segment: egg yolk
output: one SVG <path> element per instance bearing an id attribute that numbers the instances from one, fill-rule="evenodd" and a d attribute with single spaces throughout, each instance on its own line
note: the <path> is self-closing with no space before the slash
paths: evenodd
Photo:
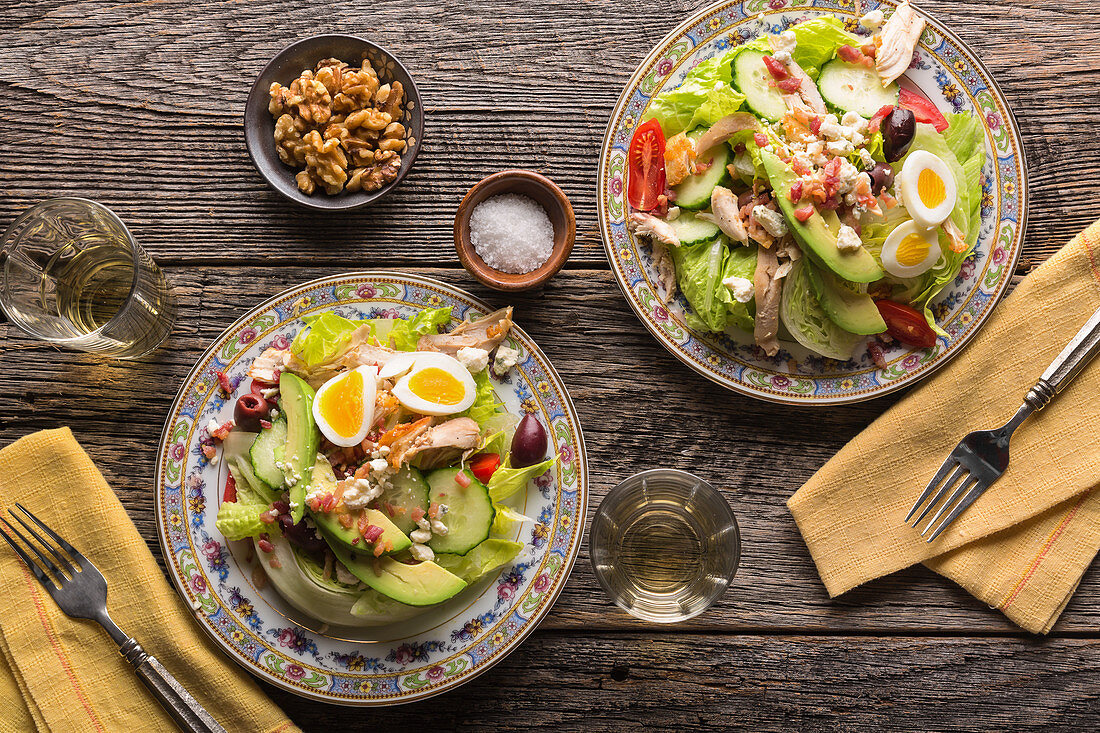
<path id="1" fill-rule="evenodd" d="M 922 237 L 916 234 L 909 234 L 900 242 L 896 251 L 895 258 L 900 265 L 908 267 L 917 265 L 922 263 L 927 256 L 930 248 L 929 243 Z"/>
<path id="2" fill-rule="evenodd" d="M 446 405 L 458 404 L 466 394 L 463 384 L 451 374 L 442 368 L 434 367 L 427 367 L 416 372 L 410 376 L 407 384 L 410 391 L 417 396 L 437 404 Z"/>
<path id="3" fill-rule="evenodd" d="M 928 209 L 934 209 L 944 202 L 946 195 L 946 187 L 944 182 L 938 174 L 929 168 L 925 168 L 919 172 L 917 189 L 920 200 Z"/>
<path id="4" fill-rule="evenodd" d="M 352 371 L 342 380 L 331 385 L 320 397 L 321 402 L 320 411 L 332 429 L 338 434 L 345 437 L 355 435 L 361 427 L 364 413 L 363 396 L 363 375 L 357 371 Z"/>

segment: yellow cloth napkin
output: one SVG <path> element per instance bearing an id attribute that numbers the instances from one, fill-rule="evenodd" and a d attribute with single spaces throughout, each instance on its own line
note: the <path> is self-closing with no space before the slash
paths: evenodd
<path id="1" fill-rule="evenodd" d="M 1100 359 L 1094 362 L 1042 411 L 1031 416 L 1011 438 L 1011 463 L 1005 474 L 930 545 L 902 520 L 942 462 L 966 432 L 1000 426 L 1018 409 L 1026 392 L 1100 304 L 1100 225 L 1097 221 L 1026 278 L 992 313 L 983 329 L 957 358 L 895 405 L 847 445 L 788 500 L 788 505 L 831 597 L 874 579 L 920 562 L 951 579 L 1034 634 L 1049 632 L 1100 546 L 1100 432 Z"/>
<path id="2" fill-rule="evenodd" d="M 167 668 L 228 732 L 286 732 L 299 730 L 261 691 L 249 675 L 216 649 L 190 617 L 190 611 L 165 579 L 148 548 L 107 483 L 67 428 L 31 434 L 0 450 L 0 508 L 4 513 L 18 501 L 86 555 L 103 573 L 108 583 L 108 610 L 115 622 Z M 0 666 L 0 729 L 26 731 L 174 731 L 174 723 L 143 685 L 98 623 L 67 618 L 13 551 L 0 542 L 0 648 L 4 664 Z"/>

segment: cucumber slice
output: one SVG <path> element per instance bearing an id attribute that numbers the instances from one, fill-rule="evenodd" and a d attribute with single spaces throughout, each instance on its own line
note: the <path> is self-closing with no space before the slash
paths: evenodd
<path id="1" fill-rule="evenodd" d="M 779 121 L 788 110 L 781 91 L 772 85 L 775 81 L 763 61 L 764 53 L 756 51 L 743 51 L 737 55 L 733 63 L 733 82 L 746 98 L 746 105 L 759 116 L 774 122 Z"/>
<path id="2" fill-rule="evenodd" d="M 447 535 L 433 535 L 428 545 L 435 553 L 450 553 L 462 555 L 488 538 L 495 512 L 487 488 L 469 470 L 457 468 L 443 468 L 430 472 L 426 477 L 430 490 L 429 501 L 448 505 L 448 511 L 441 519 L 448 529 Z M 470 483 L 465 488 L 455 482 L 455 478 L 461 469 Z"/>
<path id="3" fill-rule="evenodd" d="M 254 473 L 268 485 L 274 487 L 282 487 L 285 478 L 283 470 L 275 465 L 282 460 L 280 455 L 285 449 L 285 444 L 287 433 L 287 424 L 285 419 L 281 418 L 272 423 L 272 428 L 263 429 L 253 442 L 249 451 L 249 455 Z"/>
<path id="4" fill-rule="evenodd" d="M 731 179 L 727 166 L 730 162 L 731 152 L 727 145 L 723 144 L 714 147 L 713 158 L 709 167 L 702 173 L 691 176 L 672 188 L 676 193 L 675 205 L 683 209 L 694 210 L 701 210 L 709 207 L 711 194 L 714 188 L 719 185 L 728 186 Z"/>
<path id="5" fill-rule="evenodd" d="M 377 505 L 389 516 L 385 509 L 387 503 L 393 506 L 396 511 L 390 519 L 403 533 L 408 534 L 418 527 L 411 517 L 413 510 L 418 507 L 427 512 L 429 505 L 429 487 L 420 470 L 406 466 L 390 477 L 390 486 L 379 496 Z"/>
<path id="6" fill-rule="evenodd" d="M 894 82 L 883 88 L 880 78 L 875 70 L 839 59 L 834 59 L 823 66 L 817 83 L 822 97 L 829 106 L 844 112 L 855 112 L 866 118 L 871 118 L 882 106 L 898 104 L 899 88 Z"/>
<path id="7" fill-rule="evenodd" d="M 683 211 L 676 219 L 669 222 L 673 229 L 681 246 L 689 246 L 714 239 L 720 234 L 720 230 L 715 224 L 698 218 L 691 211 Z"/>

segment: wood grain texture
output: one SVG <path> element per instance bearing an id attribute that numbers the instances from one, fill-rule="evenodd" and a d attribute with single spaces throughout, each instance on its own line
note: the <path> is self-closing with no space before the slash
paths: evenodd
<path id="1" fill-rule="evenodd" d="M 597 586 L 584 551 L 558 603 L 535 635 L 501 665 L 454 693 L 395 711 L 408 723 L 429 729 L 550 728 L 597 730 L 750 728 L 755 729 L 1093 729 L 1100 720 L 1093 684 L 1100 660 L 1100 574 L 1089 572 L 1049 640 L 1032 640 L 960 589 L 921 567 L 904 571 L 829 601 L 784 504 L 787 496 L 896 398 L 825 410 L 768 405 L 721 390 L 690 371 L 657 345 L 630 311 L 609 274 L 596 222 L 595 170 L 605 124 L 625 82 L 649 48 L 701 2 L 612 0 L 438 4 L 421 0 L 309 3 L 280 0 L 241 2 L 0 0 L 0 227 L 38 200 L 65 194 L 96 198 L 119 213 L 168 274 L 180 298 L 180 321 L 167 347 L 135 363 L 114 363 L 45 346 L 0 323 L 0 445 L 37 429 L 69 424 L 102 469 L 158 558 L 151 489 L 156 441 L 176 389 L 205 346 L 246 309 L 292 284 L 344 270 L 391 266 L 441 278 L 496 304 L 515 303 L 519 322 L 549 354 L 577 403 L 590 452 L 593 507 L 619 479 L 646 467 L 671 466 L 694 470 L 721 487 L 738 516 L 745 544 L 741 568 L 731 589 L 715 608 L 692 622 L 667 628 L 640 623 L 611 606 Z M 321 31 L 366 34 L 395 52 L 418 80 L 428 119 L 424 148 L 406 184 L 373 209 L 335 216 L 292 209 L 265 186 L 245 154 L 240 114 L 252 79 L 275 52 L 292 41 Z M 1018 272 L 1022 276 L 1100 214 L 1100 117 L 1094 111 L 1100 76 L 1100 24 L 1085 0 L 1057 3 L 1026 0 L 935 2 L 920 3 L 964 37 L 996 77 L 1018 118 L 1030 169 L 1030 232 Z M 485 290 L 459 268 L 451 237 L 452 215 L 470 184 L 507 166 L 535 169 L 558 182 L 574 202 L 579 236 L 567 269 L 539 293 L 507 298 Z M 396 712 L 358 711 L 313 704 L 273 689 L 272 696 L 304 729 L 385 727 Z"/>

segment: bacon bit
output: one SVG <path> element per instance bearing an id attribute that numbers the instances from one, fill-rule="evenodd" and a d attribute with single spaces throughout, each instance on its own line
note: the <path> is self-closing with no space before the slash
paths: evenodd
<path id="1" fill-rule="evenodd" d="M 318 497 L 314 497 L 307 499 L 307 504 L 311 510 L 315 511 L 319 511 L 321 502 Z"/>
<path id="2" fill-rule="evenodd" d="M 879 368 L 884 370 L 888 368 L 888 365 L 886 361 L 884 351 L 881 346 L 877 341 L 872 340 L 868 344 L 868 352 L 870 355 L 874 364 Z"/>
<path id="3" fill-rule="evenodd" d="M 418 506 L 413 509 L 411 513 L 411 518 L 414 522 L 418 522 L 424 517 L 426 513 L 423 508 Z"/>
<path id="4" fill-rule="evenodd" d="M 794 210 L 794 216 L 798 221 L 803 222 L 807 221 L 815 212 L 815 208 L 811 203 Z"/>
<path id="5" fill-rule="evenodd" d="M 822 122 L 822 118 L 815 116 L 810 118 L 808 125 L 810 130 L 813 135 L 819 135 Z"/>
<path id="6" fill-rule="evenodd" d="M 460 470 L 455 476 L 455 483 L 464 488 L 470 487 L 471 482 L 470 478 L 465 474 L 465 471 Z"/>
<path id="7" fill-rule="evenodd" d="M 257 542 L 257 546 L 258 546 L 260 550 L 266 553 L 270 553 L 274 552 L 274 547 L 270 541 L 266 534 L 260 536 L 260 538 Z"/>
<path id="8" fill-rule="evenodd" d="M 323 498 L 322 503 L 322 511 L 329 514 L 335 508 L 337 501 L 335 496 L 331 493 L 327 493 Z"/>
<path id="9" fill-rule="evenodd" d="M 765 147 L 768 141 L 766 136 L 762 133 L 754 133 L 754 141 L 758 147 Z"/>
<path id="10" fill-rule="evenodd" d="M 215 372 L 220 388 L 225 394 L 227 396 L 231 394 L 233 390 L 232 384 L 227 374 L 223 371 L 220 370 Z"/>
<path id="11" fill-rule="evenodd" d="M 269 563 L 271 567 L 279 570 L 282 566 L 281 562 L 277 556 L 274 556 L 269 559 Z"/>
<path id="12" fill-rule="evenodd" d="M 792 161 L 792 167 L 795 173 L 801 176 L 811 173 L 811 168 L 807 165 L 803 159 L 795 157 Z"/>
<path id="13" fill-rule="evenodd" d="M 802 81 L 800 78 L 790 77 L 777 82 L 776 86 L 781 90 L 788 93 L 796 93 L 802 88 Z"/>
<path id="14" fill-rule="evenodd" d="M 351 544 L 355 545 L 359 543 L 360 539 L 359 537 L 356 537 L 351 540 Z"/>
<path id="15" fill-rule="evenodd" d="M 778 81 L 789 78 L 789 73 L 784 64 L 780 62 L 771 55 L 764 55 L 763 61 L 773 78 Z"/>
<path id="16" fill-rule="evenodd" d="M 213 460 L 216 454 L 216 449 L 214 445 L 210 444 L 202 444 L 201 449 L 203 454 L 207 460 Z"/>
<path id="17" fill-rule="evenodd" d="M 272 423 L 269 421 L 264 419 L 260 419 L 259 423 L 263 429 L 268 429 L 272 428 Z"/>
<path id="18" fill-rule="evenodd" d="M 376 559 L 381 556 L 386 550 L 384 543 L 378 543 L 374 545 L 373 554 Z"/>
<path id="19" fill-rule="evenodd" d="M 803 183 L 801 179 L 798 179 L 792 184 L 789 191 L 789 198 L 791 202 L 796 203 L 801 200 L 803 191 Z"/>
<path id="20" fill-rule="evenodd" d="M 355 520 L 350 514 L 341 514 L 338 519 L 339 524 L 346 529 L 350 529 L 353 525 Z"/>
<path id="21" fill-rule="evenodd" d="M 840 207 L 841 202 L 838 196 L 832 196 L 826 199 L 826 201 L 820 204 L 821 208 L 828 210 L 834 210 Z"/>
<path id="22" fill-rule="evenodd" d="M 882 121 L 893 111 L 893 105 L 885 105 L 878 110 L 870 119 L 868 125 L 869 131 L 872 135 L 880 130 Z"/>
<path id="23" fill-rule="evenodd" d="M 489 337 L 494 338 L 499 335 L 504 331 L 504 326 L 498 322 L 497 324 L 493 324 L 487 327 L 486 333 Z"/>
<path id="24" fill-rule="evenodd" d="M 390 516 L 404 516 L 407 512 L 407 508 L 402 506 L 392 506 L 393 513 L 394 514 Z M 439 496 L 443 496 L 442 494 Z"/>
<path id="25" fill-rule="evenodd" d="M 232 503 L 236 502 L 237 495 L 235 478 L 232 473 L 228 473 L 224 489 L 223 498 L 223 503 Z"/>
<path id="26" fill-rule="evenodd" d="M 696 174 L 701 174 L 710 168 L 713 164 L 713 159 L 709 160 L 710 161 L 699 163 L 701 162 L 696 162 L 695 167 Z"/>
<path id="27" fill-rule="evenodd" d="M 432 519 L 438 519 L 440 512 L 440 505 L 435 502 L 431 502 L 428 510 L 427 515 Z"/>
<path id="28" fill-rule="evenodd" d="M 432 417 L 425 417 L 414 422 L 396 425 L 391 429 L 380 436 L 377 442 L 379 446 L 388 446 L 400 438 L 422 425 L 430 425 Z"/>
<path id="29" fill-rule="evenodd" d="M 358 534 L 365 536 L 371 525 L 365 513 L 360 513 L 357 524 Z"/>
<path id="30" fill-rule="evenodd" d="M 856 48 L 850 45 L 843 45 L 838 50 L 837 55 L 845 61 L 851 63 L 857 64 L 869 68 L 873 68 L 874 64 L 873 58 L 876 52 L 876 50 L 873 44 L 868 44 L 860 48 Z M 865 50 L 869 45 L 871 49 L 871 53 L 867 53 Z"/>
<path id="31" fill-rule="evenodd" d="M 231 431 L 235 426 L 235 420 L 229 419 L 211 431 L 209 431 L 212 438 L 218 441 L 224 441 Z"/>
<path id="32" fill-rule="evenodd" d="M 385 514 L 391 518 L 395 517 L 395 507 L 389 502 L 387 501 L 382 503 L 382 509 L 385 513 Z"/>
<path id="33" fill-rule="evenodd" d="M 861 52 L 866 56 L 874 59 L 877 55 L 878 46 L 874 43 L 869 43 L 860 47 Z"/>
<path id="34" fill-rule="evenodd" d="M 269 524 L 273 524 L 277 520 L 278 516 L 278 512 L 274 510 L 269 510 L 259 515 L 259 519 L 262 523 Z"/>
<path id="35" fill-rule="evenodd" d="M 358 467 L 354 473 L 353 476 L 358 479 L 365 478 L 367 477 L 370 471 L 370 467 L 366 462 L 364 464 Z"/>
<path id="36" fill-rule="evenodd" d="M 365 542 L 376 543 L 382 536 L 384 532 L 382 526 L 370 525 L 363 534 Z"/>
<path id="37" fill-rule="evenodd" d="M 897 199 L 887 192 L 883 191 L 880 195 L 884 203 L 888 209 L 892 209 L 898 205 Z"/>

